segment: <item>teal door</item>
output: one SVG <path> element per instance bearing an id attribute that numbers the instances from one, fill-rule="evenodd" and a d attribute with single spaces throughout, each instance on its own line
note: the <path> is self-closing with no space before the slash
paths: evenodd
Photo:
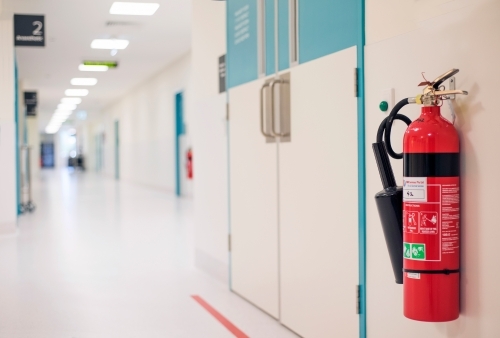
<path id="1" fill-rule="evenodd" d="M 119 121 L 115 121 L 114 125 L 115 141 L 115 179 L 118 180 L 120 179 L 120 146 L 119 125 Z"/>
<path id="2" fill-rule="evenodd" d="M 175 95 L 175 191 L 177 196 L 181 196 L 182 192 L 181 181 L 181 144 L 180 140 L 181 136 L 185 134 L 184 118 L 183 105 L 183 92 L 180 92 Z"/>

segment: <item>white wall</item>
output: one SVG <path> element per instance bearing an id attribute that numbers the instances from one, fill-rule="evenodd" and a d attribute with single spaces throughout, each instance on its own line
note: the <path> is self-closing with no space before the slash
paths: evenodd
<path id="1" fill-rule="evenodd" d="M 498 289 L 500 277 L 496 255 L 500 230 L 498 223 L 498 194 L 500 183 L 496 178 L 500 170 L 500 158 L 496 136 L 500 118 L 500 103 L 497 98 L 500 51 L 500 2 L 483 0 L 367 0 L 366 88 L 367 188 L 368 221 L 367 258 L 367 299 L 368 337 L 500 337 L 500 293 Z M 416 95 L 422 90 L 416 85 L 422 81 L 421 71 L 430 80 L 451 68 L 459 68 L 456 87 L 470 91 L 470 96 L 458 98 L 454 103 L 458 112 L 457 128 L 461 137 L 462 203 L 462 309 L 460 319 L 450 323 L 425 323 L 408 320 L 403 315 L 402 286 L 395 284 L 387 250 L 373 197 L 382 188 L 371 149 L 379 123 L 386 115 L 378 109 L 383 89 L 394 88 L 397 101 L 403 98 Z M 408 106 L 401 112 L 414 119 L 418 116 L 420 107 Z M 400 184 L 402 180 L 402 161 L 393 161 L 395 173 Z M 393 140 L 399 139 L 403 128 L 398 126 L 399 135 L 394 135 Z M 444 114 L 450 116 L 445 104 Z"/>
<path id="2" fill-rule="evenodd" d="M 184 90 L 185 121 L 187 125 L 187 135 L 181 139 L 182 180 L 183 194 L 194 197 L 196 232 L 196 265 L 224 282 L 228 281 L 228 197 L 226 95 L 218 93 L 218 57 L 226 53 L 226 3 L 219 1 L 193 0 L 192 51 L 160 72 L 102 111 L 101 117 L 87 122 L 78 128 L 79 133 L 88 135 L 87 167 L 92 171 L 95 167 L 96 150 L 95 135 L 104 132 L 105 136 L 104 153 L 104 174 L 114 178 L 114 120 L 120 120 L 120 160 L 120 179 L 171 192 L 175 190 L 174 154 L 174 96 L 177 91 Z M 185 180 L 185 149 L 193 147 L 194 181 Z"/>
<path id="3" fill-rule="evenodd" d="M 226 94 L 219 94 L 218 58 L 226 53 L 226 2 L 218 1 L 193 0 L 192 54 L 193 112 L 191 123 L 193 127 L 194 171 L 194 190 L 196 241 L 196 251 L 195 258 L 197 266 L 223 282 L 228 283 L 228 200 L 227 145 Z"/>
<path id="4" fill-rule="evenodd" d="M 0 188 L 0 233 L 13 232 L 16 228 L 17 211 L 16 192 L 16 178 L 15 139 L 15 113 L 14 109 L 15 103 L 14 72 L 13 22 L 12 20 L 0 20 Z"/>
<path id="5" fill-rule="evenodd" d="M 175 123 L 175 102 L 174 97 L 177 92 L 183 91 L 185 103 L 188 102 L 191 95 L 189 85 L 191 55 L 187 54 L 151 78 L 105 109 L 100 120 L 95 122 L 90 138 L 94 139 L 96 134 L 103 130 L 105 134 L 105 147 L 104 172 L 107 176 L 114 177 L 115 171 L 115 141 L 114 122 L 120 120 L 120 176 L 122 180 L 136 183 L 168 191 L 175 191 L 175 185 L 174 129 Z M 188 196 L 192 194 L 191 183 L 186 180 L 184 171 L 182 178 L 183 194 Z M 88 157 L 95 158 L 95 147 L 90 147 Z M 183 143 L 185 148 L 190 145 L 189 134 Z M 189 104 L 185 105 L 185 115 L 189 115 Z M 189 116 L 185 117 L 189 133 Z M 181 160 L 185 157 L 184 149 L 181 149 Z"/>

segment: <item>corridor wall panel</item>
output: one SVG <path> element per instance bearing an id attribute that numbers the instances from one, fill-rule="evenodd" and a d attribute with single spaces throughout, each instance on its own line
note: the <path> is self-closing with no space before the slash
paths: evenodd
<path id="1" fill-rule="evenodd" d="M 121 136 L 120 177 L 123 181 L 132 182 L 167 191 L 174 191 L 175 187 L 174 125 L 175 121 L 174 114 L 175 107 L 174 96 L 179 90 L 185 90 L 186 100 L 189 100 L 190 90 L 189 84 L 190 76 L 190 54 L 186 54 L 144 83 L 135 88 L 127 95 L 121 98 L 105 109 L 100 123 L 94 127 L 94 136 L 102 127 L 104 132 L 104 173 L 110 177 L 114 177 L 115 171 L 114 165 L 115 161 L 114 122 L 119 119 Z M 191 183 L 186 180 L 184 175 L 180 175 L 183 179 L 182 185 L 186 188 L 184 191 L 186 195 L 192 195 Z M 190 145 L 188 139 L 181 152 L 184 155 L 186 148 Z M 189 110 L 187 105 L 185 113 L 189 114 Z"/>
<path id="2" fill-rule="evenodd" d="M 16 231 L 17 206 L 16 185 L 16 145 L 15 100 L 15 72 L 14 68 L 15 62 L 14 56 L 13 27 L 13 21 L 1 19 L 0 22 L 0 157 L 1 161 L 0 170 L 0 233 L 12 233 Z"/>
<path id="3" fill-rule="evenodd" d="M 225 284 L 229 285 L 228 258 L 228 224 L 229 220 L 228 203 L 228 154 L 227 145 L 228 139 L 226 113 L 227 100 L 226 93 L 219 93 L 219 77 L 218 60 L 220 56 L 226 54 L 226 10 L 227 2 L 219 1 L 193 0 L 192 33 L 192 68 L 191 85 L 193 89 L 193 94 L 190 99 L 192 106 L 189 122 L 191 128 L 193 151 L 194 177 L 193 182 L 194 221 L 195 225 L 195 265 Z"/>
<path id="4" fill-rule="evenodd" d="M 426 323 L 409 320 L 403 316 L 402 286 L 395 284 L 383 234 L 373 196 L 382 189 L 372 152 L 366 154 L 367 170 L 367 322 L 368 337 L 380 338 L 391 337 L 448 337 L 459 338 L 482 337 L 499 337 L 500 297 L 498 290 L 500 274 L 495 253 L 500 232 L 498 225 L 498 195 L 500 184 L 495 178 L 500 171 L 500 158 L 496 136 L 500 118 L 500 104 L 497 99 L 498 81 L 500 69 L 497 65 L 500 55 L 500 2 L 483 0 L 475 1 L 416 1 L 368 0 L 366 17 L 368 42 L 366 48 L 366 149 L 374 142 L 379 123 L 387 114 L 381 112 L 378 107 L 383 98 L 383 90 L 395 88 L 396 101 L 422 93 L 417 85 L 423 80 L 421 72 L 430 80 L 452 68 L 461 69 L 456 76 L 456 87 L 470 92 L 469 96 L 460 96 L 452 103 L 458 115 L 455 125 L 460 134 L 461 148 L 461 220 L 462 241 L 461 246 L 462 273 L 461 278 L 461 315 L 457 321 L 446 323 Z M 399 123 L 392 138 L 397 152 L 401 150 L 403 127 Z M 420 106 L 410 105 L 400 111 L 414 120 L 419 116 Z M 397 181 L 402 184 L 402 162 L 392 160 Z M 445 117 L 450 118 L 450 110 L 446 102 L 442 109 Z"/>

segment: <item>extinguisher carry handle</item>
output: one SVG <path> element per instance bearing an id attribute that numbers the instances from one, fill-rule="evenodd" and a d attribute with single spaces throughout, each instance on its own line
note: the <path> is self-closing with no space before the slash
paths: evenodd
<path id="1" fill-rule="evenodd" d="M 447 80 L 458 73 L 459 71 L 459 69 L 452 69 L 439 76 L 431 83 L 432 88 L 434 88 L 434 90 L 438 90 L 441 85 Z"/>

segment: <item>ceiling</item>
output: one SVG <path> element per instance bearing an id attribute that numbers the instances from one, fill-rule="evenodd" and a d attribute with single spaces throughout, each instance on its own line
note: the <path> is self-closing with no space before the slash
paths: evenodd
<path id="1" fill-rule="evenodd" d="M 158 11 L 152 16 L 126 16 L 109 14 L 109 10 L 114 0 L 1 0 L 3 5 L 1 17 L 10 17 L 14 14 L 45 14 L 46 48 L 24 47 L 16 47 L 16 53 L 20 80 L 24 89 L 38 91 L 39 103 L 40 129 L 44 128 L 64 94 L 65 90 L 71 88 L 70 79 L 77 77 L 94 77 L 98 79 L 97 86 L 80 88 L 89 88 L 90 93 L 77 108 L 87 111 L 90 118 L 95 118 L 101 110 L 123 95 L 190 50 L 191 36 L 191 0 L 132 0 L 136 2 L 155 2 L 160 4 Z M 120 51 L 113 57 L 108 50 L 95 50 L 90 48 L 91 40 L 99 38 L 113 38 L 125 38 L 131 42 L 128 48 Z M 120 67 L 104 72 L 79 72 L 78 67 L 83 60 L 118 61 Z"/>

